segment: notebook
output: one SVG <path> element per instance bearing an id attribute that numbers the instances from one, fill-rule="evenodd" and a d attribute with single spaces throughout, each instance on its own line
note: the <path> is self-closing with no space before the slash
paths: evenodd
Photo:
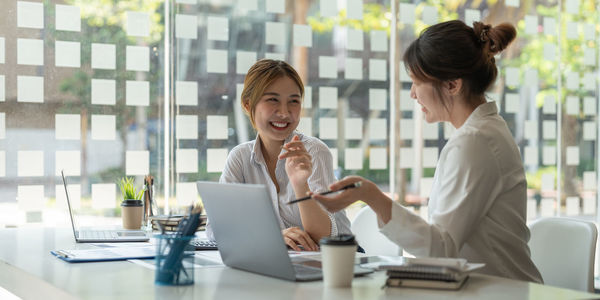
<path id="1" fill-rule="evenodd" d="M 197 187 L 208 215 L 221 256 L 225 265 L 234 268 L 291 281 L 306 281 L 322 279 L 321 262 L 317 259 L 302 257 L 290 257 L 287 247 L 283 239 L 276 214 L 265 185 L 239 184 L 226 184 L 198 181 Z M 366 269 L 356 266 L 354 270 L 354 275 L 364 275 L 374 271 L 370 269 Z"/>
<path id="2" fill-rule="evenodd" d="M 61 172 L 63 183 L 65 189 L 67 205 L 70 217 L 73 232 L 76 242 L 80 243 L 99 242 L 144 242 L 149 240 L 149 233 L 142 230 L 127 230 L 123 229 L 103 230 L 90 228 L 90 229 L 79 230 L 76 225 L 71 206 L 69 194 L 67 187 L 66 177 L 63 170 Z"/>

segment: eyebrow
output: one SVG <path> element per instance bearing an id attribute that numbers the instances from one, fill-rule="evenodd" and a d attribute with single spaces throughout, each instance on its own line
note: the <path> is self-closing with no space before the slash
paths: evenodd
<path id="1" fill-rule="evenodd" d="M 276 96 L 280 96 L 280 94 L 273 92 L 267 92 L 263 93 L 263 96 L 269 95 Z M 292 94 L 288 97 L 300 97 L 300 95 L 298 94 Z"/>

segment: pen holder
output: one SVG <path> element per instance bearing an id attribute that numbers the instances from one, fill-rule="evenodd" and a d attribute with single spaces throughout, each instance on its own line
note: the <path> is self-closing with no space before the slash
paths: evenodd
<path id="1" fill-rule="evenodd" d="M 194 283 L 194 255 L 195 247 L 189 243 L 195 236 L 180 236 L 173 234 L 166 234 L 162 235 L 155 235 L 157 241 L 156 264 L 155 283 L 161 285 L 188 285 Z"/>

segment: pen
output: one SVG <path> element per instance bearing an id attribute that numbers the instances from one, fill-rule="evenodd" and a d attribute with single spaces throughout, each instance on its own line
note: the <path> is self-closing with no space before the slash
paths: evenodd
<path id="1" fill-rule="evenodd" d="M 323 195 L 324 195 L 340 191 L 351 188 L 356 188 L 361 186 L 363 182 L 359 181 L 352 184 L 347 185 L 336 191 L 331 191 L 331 190 L 324 192 L 318 194 Z M 303 201 L 308 200 L 312 198 L 312 196 L 308 196 L 300 198 L 287 202 L 288 205 L 291 204 Z"/>

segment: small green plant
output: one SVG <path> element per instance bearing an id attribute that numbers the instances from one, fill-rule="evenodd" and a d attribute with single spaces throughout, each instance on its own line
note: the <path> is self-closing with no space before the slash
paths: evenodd
<path id="1" fill-rule="evenodd" d="M 143 195 L 144 190 L 142 187 L 140 191 L 136 190 L 138 189 L 134 186 L 134 178 L 132 177 L 123 177 L 118 184 L 121 191 L 122 197 L 123 195 L 123 200 L 141 200 Z"/>

